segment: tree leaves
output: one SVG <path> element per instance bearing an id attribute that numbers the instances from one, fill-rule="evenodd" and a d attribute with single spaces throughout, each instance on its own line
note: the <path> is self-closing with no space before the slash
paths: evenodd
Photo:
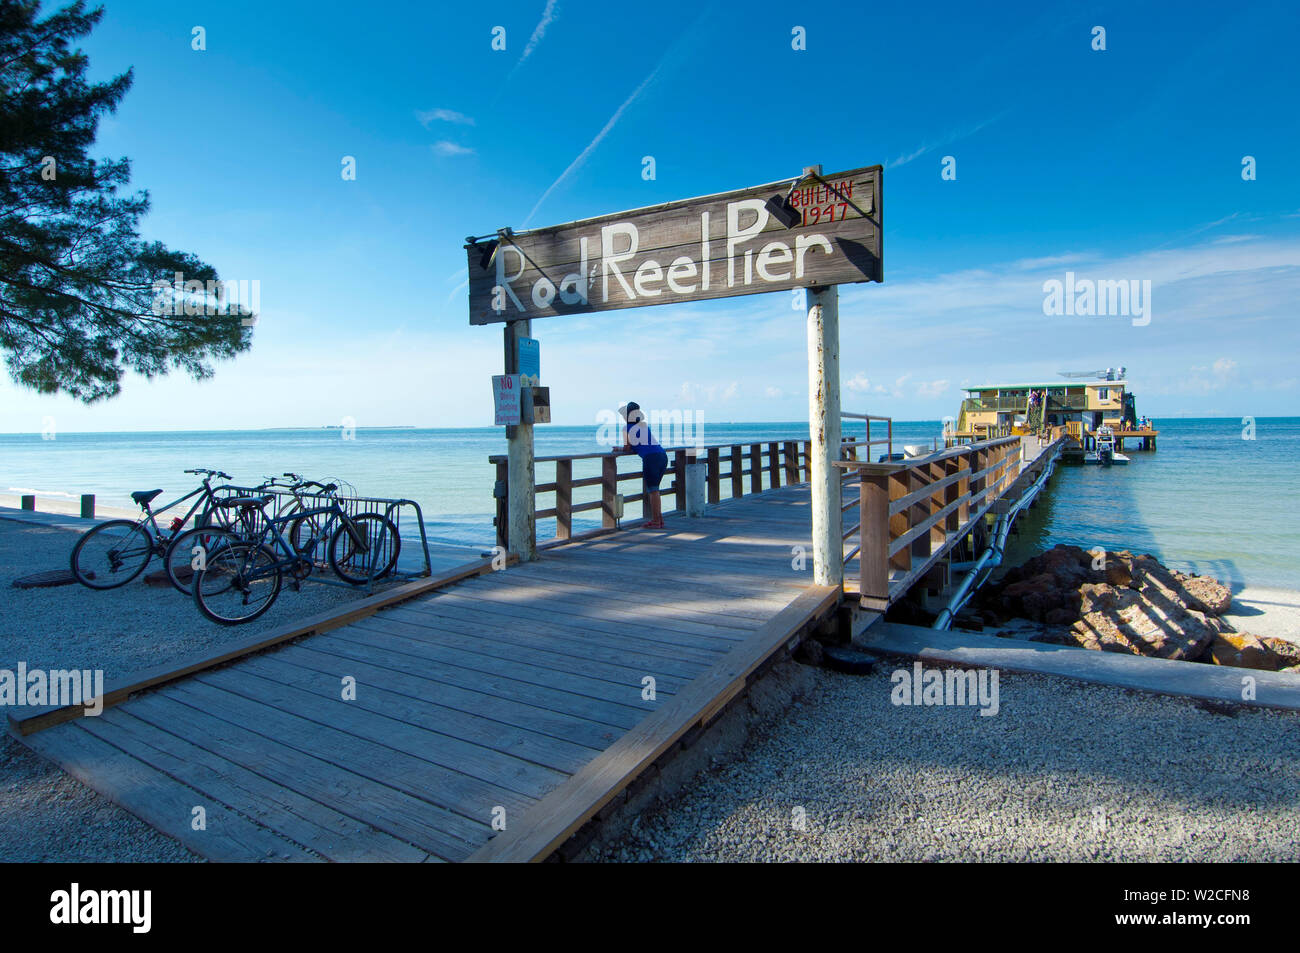
<path id="1" fill-rule="evenodd" d="M 193 255 L 140 239 L 139 222 L 149 209 L 148 193 L 117 194 L 130 184 L 129 160 L 94 159 L 89 155 L 101 116 L 115 111 L 133 82 L 130 71 L 101 84 L 86 81 L 87 57 L 72 45 L 101 21 L 103 8 L 89 9 L 79 0 L 39 21 L 37 0 L 0 0 L 0 347 L 13 380 L 44 394 L 68 393 L 88 403 L 116 395 L 128 368 L 148 378 L 180 370 L 198 379 L 212 376 L 211 360 L 230 358 L 251 346 L 251 313 L 245 305 L 218 308 L 211 295 L 202 296 L 201 314 L 168 305 L 173 299 L 159 290 L 172 287 L 177 274 L 211 288 L 220 280 L 216 270 Z"/>

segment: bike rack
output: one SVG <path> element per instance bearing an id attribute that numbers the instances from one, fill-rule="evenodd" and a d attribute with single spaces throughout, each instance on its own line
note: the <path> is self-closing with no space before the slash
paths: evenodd
<path id="1" fill-rule="evenodd" d="M 432 575 L 431 561 L 421 506 L 413 500 L 357 496 L 329 495 L 318 492 L 299 491 L 296 495 L 287 488 L 260 488 L 226 484 L 212 489 L 218 498 L 234 496 L 275 496 L 266 506 L 274 519 L 287 515 L 298 501 L 310 509 L 317 500 L 322 507 L 336 501 L 350 518 L 366 513 L 376 513 L 390 520 L 397 528 L 399 541 L 401 537 L 401 515 L 404 509 L 411 509 L 419 530 L 424 564 L 422 571 L 404 571 L 397 567 L 386 579 L 408 580 Z M 365 583 L 353 584 L 341 579 L 331 579 L 309 576 L 305 581 L 356 589 L 363 588 L 371 594 L 376 579 L 375 572 L 387 562 L 391 544 L 386 527 L 382 532 L 369 569 L 369 575 Z M 327 568 L 327 553 L 322 552 L 319 557 L 313 554 L 314 568 Z M 254 530 L 260 532 L 265 526 L 255 525 Z M 281 532 L 287 532 L 287 523 Z"/>

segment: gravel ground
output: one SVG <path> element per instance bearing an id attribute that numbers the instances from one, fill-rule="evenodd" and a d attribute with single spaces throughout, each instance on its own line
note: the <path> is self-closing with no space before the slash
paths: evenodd
<path id="1" fill-rule="evenodd" d="M 907 707 L 890 704 L 892 663 L 883 663 L 863 678 L 815 669 L 815 689 L 792 709 L 787 720 L 751 737 L 736 761 L 703 772 L 674 797 L 640 816 L 626 835 L 596 850 L 595 859 L 625 861 L 1294 861 L 1300 858 L 1300 714 L 1241 709 L 1233 713 L 1214 713 L 1193 702 L 1039 676 L 1001 673 L 999 714 L 985 718 L 973 707 Z M 806 818 L 805 831 L 795 829 L 799 809 Z"/>
<path id="2" fill-rule="evenodd" d="M 0 668 L 13 670 L 21 660 L 30 668 L 102 668 L 106 681 L 224 645 L 365 596 L 339 587 L 307 584 L 297 593 L 286 587 L 265 616 L 247 625 L 224 627 L 206 620 L 190 600 L 170 587 L 147 586 L 139 579 L 117 590 L 93 591 L 76 584 L 46 589 L 15 589 L 11 580 L 41 570 L 66 568 L 77 533 L 0 518 Z M 201 858 L 81 784 L 4 733 L 0 746 L 0 861 L 193 861 Z"/>

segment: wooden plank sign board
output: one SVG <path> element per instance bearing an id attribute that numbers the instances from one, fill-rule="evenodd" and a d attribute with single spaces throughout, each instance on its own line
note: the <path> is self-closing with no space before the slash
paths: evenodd
<path id="1" fill-rule="evenodd" d="M 809 176 L 514 234 L 502 234 L 493 255 L 484 254 L 484 244 L 467 244 L 471 325 L 666 304 L 835 284 L 883 280 L 881 206 L 882 166 L 874 166 L 834 174 Z M 774 214 L 788 194 L 794 220 L 790 228 Z"/>

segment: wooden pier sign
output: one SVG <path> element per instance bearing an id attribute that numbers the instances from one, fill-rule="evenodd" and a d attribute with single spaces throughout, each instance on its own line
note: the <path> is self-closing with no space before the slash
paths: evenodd
<path id="1" fill-rule="evenodd" d="M 809 287 L 883 280 L 881 197 L 882 167 L 878 165 L 834 174 L 805 176 L 760 186 L 634 210 L 467 244 L 471 325 L 666 304 Z"/>

